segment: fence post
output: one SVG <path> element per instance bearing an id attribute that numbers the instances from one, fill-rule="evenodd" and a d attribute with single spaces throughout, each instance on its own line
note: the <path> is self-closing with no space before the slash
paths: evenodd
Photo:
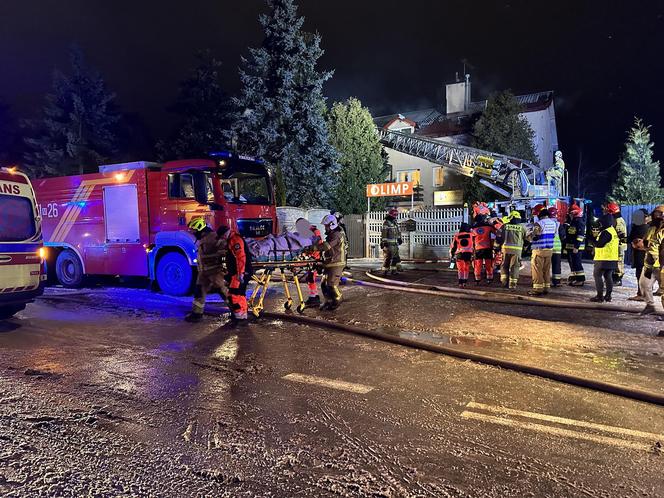
<path id="1" fill-rule="evenodd" d="M 365 258 L 369 258 L 371 257 L 370 252 L 370 235 L 369 222 L 370 224 L 369 217 L 369 213 L 367 213 L 367 214 L 363 216 L 365 233 Z"/>

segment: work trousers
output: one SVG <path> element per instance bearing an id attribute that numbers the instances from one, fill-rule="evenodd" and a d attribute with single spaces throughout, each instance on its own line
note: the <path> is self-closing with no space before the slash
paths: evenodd
<path id="1" fill-rule="evenodd" d="M 594 279 L 597 293 L 597 296 L 604 297 L 604 288 L 606 283 L 606 297 L 610 297 L 612 293 L 613 285 L 613 269 L 603 269 L 599 264 L 595 263 L 593 274 Z"/>
<path id="2" fill-rule="evenodd" d="M 625 263 L 624 263 L 626 248 L 623 246 L 619 246 L 619 252 L 618 267 L 616 271 L 615 269 L 613 273 L 614 277 L 614 280 L 620 280 L 623 278 L 625 271 Z"/>
<path id="3" fill-rule="evenodd" d="M 306 279 L 308 286 L 310 296 L 317 296 L 318 294 L 318 290 L 316 280 L 317 276 L 317 272 L 315 270 L 313 271 L 309 271 L 306 275 Z"/>
<path id="4" fill-rule="evenodd" d="M 653 268 L 652 276 L 649 280 L 645 275 L 645 269 L 641 274 L 639 280 L 639 287 L 640 293 L 643 297 L 647 305 L 654 305 L 654 300 L 653 289 L 655 282 L 661 282 L 660 277 L 660 268 Z M 663 296 L 663 304 L 664 302 L 664 294 Z"/>
<path id="5" fill-rule="evenodd" d="M 477 251 L 476 250 L 474 264 L 474 275 L 476 282 L 480 282 L 482 275 L 482 269 L 484 266 L 487 281 L 492 281 L 494 274 L 494 268 L 493 249 L 482 249 Z"/>
<path id="6" fill-rule="evenodd" d="M 471 262 L 466 260 L 457 259 L 457 263 L 458 279 L 459 284 L 466 284 L 468 280 L 470 272 Z"/>
<path id="7" fill-rule="evenodd" d="M 204 311 L 207 295 L 210 293 L 217 288 L 222 299 L 226 300 L 228 292 L 227 284 L 222 273 L 219 273 L 211 275 L 206 275 L 199 273 L 197 277 L 196 286 L 194 292 L 194 299 L 192 307 L 192 312 L 198 314 L 202 314 Z"/>
<path id="8" fill-rule="evenodd" d="M 505 253 L 503 256 L 503 262 L 501 266 L 501 284 L 506 285 L 511 289 L 513 289 L 517 287 L 518 280 L 521 261 L 521 253 Z"/>
<path id="9" fill-rule="evenodd" d="M 237 320 L 246 320 L 248 316 L 248 305 L 246 297 L 247 285 L 246 278 L 245 276 L 245 281 L 241 283 L 238 288 L 229 288 L 229 303 L 232 317 Z"/>
<path id="10" fill-rule="evenodd" d="M 383 266 L 384 270 L 391 270 L 393 271 L 400 270 L 400 266 L 401 260 L 399 254 L 399 248 L 398 244 L 394 243 L 387 243 L 387 245 L 383 248 L 384 260 Z"/>
<path id="11" fill-rule="evenodd" d="M 569 283 L 582 283 L 586 281 L 585 273 L 582 262 L 582 251 L 580 250 L 575 254 L 570 248 L 568 251 L 568 261 L 570 268 L 570 272 Z"/>
<path id="12" fill-rule="evenodd" d="M 324 268 L 323 276 L 321 282 L 321 288 L 324 298 L 325 303 L 330 304 L 339 304 L 342 299 L 342 294 L 339 288 L 340 282 L 343 272 L 343 266 L 336 266 L 332 267 L 328 267 Z"/>
<path id="13" fill-rule="evenodd" d="M 552 283 L 555 287 L 561 284 L 562 276 L 562 255 L 558 252 L 554 252 L 552 255 L 552 259 L 551 263 L 552 267 Z"/>
<path id="14" fill-rule="evenodd" d="M 551 284 L 551 269 L 552 249 L 536 249 L 532 251 L 531 262 L 531 269 L 533 285 L 534 292 L 547 293 Z"/>

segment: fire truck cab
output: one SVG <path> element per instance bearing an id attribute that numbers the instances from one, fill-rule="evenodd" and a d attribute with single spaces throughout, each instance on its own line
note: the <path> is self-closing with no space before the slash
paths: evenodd
<path id="1" fill-rule="evenodd" d="M 86 275 L 107 275 L 149 277 L 165 294 L 184 295 L 192 289 L 197 261 L 195 239 L 187 230 L 187 224 L 193 217 L 203 217 L 213 229 L 226 224 L 247 237 L 262 237 L 276 232 L 277 224 L 272 178 L 266 165 L 261 160 L 222 151 L 204 159 L 192 159 L 172 161 L 161 164 L 144 161 L 100 166 L 99 173 L 42 179 L 34 182 L 42 219 L 45 244 L 49 247 L 49 265 L 60 284 L 69 287 L 79 287 Z"/>

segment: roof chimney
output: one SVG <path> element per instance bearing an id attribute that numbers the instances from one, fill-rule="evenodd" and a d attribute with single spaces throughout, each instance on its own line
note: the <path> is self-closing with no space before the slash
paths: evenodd
<path id="1" fill-rule="evenodd" d="M 465 81 L 459 81 L 457 72 L 457 82 L 446 85 L 446 113 L 449 114 L 465 112 L 469 110 L 471 99 L 471 91 L 470 74 L 465 74 Z"/>
<path id="2" fill-rule="evenodd" d="M 470 109 L 471 97 L 471 89 L 470 74 L 466 74 L 465 77 L 465 82 L 464 107 L 464 111 L 468 111 Z"/>

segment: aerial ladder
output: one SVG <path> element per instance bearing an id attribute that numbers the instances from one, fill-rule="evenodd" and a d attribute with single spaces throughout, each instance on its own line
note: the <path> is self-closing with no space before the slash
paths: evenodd
<path id="1" fill-rule="evenodd" d="M 545 170 L 532 162 L 514 157 L 456 144 L 395 131 L 377 128 L 379 139 L 385 146 L 397 151 L 432 162 L 467 177 L 478 177 L 481 184 L 512 200 L 554 197 L 563 197 L 567 195 L 567 171 L 560 184 L 560 192 L 556 191 L 555 186 L 550 186 L 546 179 Z"/>

